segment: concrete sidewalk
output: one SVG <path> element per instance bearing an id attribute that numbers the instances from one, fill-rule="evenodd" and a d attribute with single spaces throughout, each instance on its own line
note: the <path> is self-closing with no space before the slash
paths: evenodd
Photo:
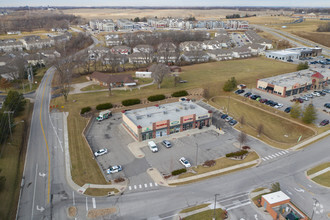
<path id="1" fill-rule="evenodd" d="M 301 142 L 293 147 L 292 147 L 287 150 L 291 149 L 289 150 L 297 150 L 302 147 L 306 145 L 310 144 L 315 141 L 317 141 L 317 140 L 327 136 L 330 135 L 330 130 L 327 131 L 313 137 L 302 142 Z"/>

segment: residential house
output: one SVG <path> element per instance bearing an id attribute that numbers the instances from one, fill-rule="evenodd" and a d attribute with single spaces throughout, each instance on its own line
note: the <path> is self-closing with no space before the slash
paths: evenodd
<path id="1" fill-rule="evenodd" d="M 0 52 L 7 52 L 18 51 L 22 51 L 23 49 L 23 43 L 21 42 L 0 42 Z"/>
<path id="2" fill-rule="evenodd" d="M 248 47 L 250 50 L 252 55 L 263 55 L 265 54 L 266 46 L 264 45 L 253 43 L 251 44 L 249 44 Z"/>
<path id="3" fill-rule="evenodd" d="M 98 46 L 97 47 L 91 48 L 88 50 L 89 57 L 93 60 L 98 60 L 110 52 L 110 49 L 106 47 Z"/>
<path id="4" fill-rule="evenodd" d="M 28 36 L 24 37 L 21 39 L 20 40 L 25 48 L 25 49 L 29 50 L 36 49 L 40 49 L 48 47 L 53 47 L 51 46 L 55 45 L 55 41 L 53 38 L 47 39 L 41 39 L 40 36 L 30 35 L 32 36 Z"/>
<path id="5" fill-rule="evenodd" d="M 46 58 L 53 59 L 57 58 L 61 56 L 61 54 L 55 50 L 44 50 L 39 52 L 42 56 Z"/>
<path id="6" fill-rule="evenodd" d="M 184 52 L 181 56 L 181 59 L 187 62 L 195 62 L 193 63 L 208 62 L 210 58 L 210 56 L 208 54 L 203 51 L 186 51 L 188 52 Z"/>
<path id="7" fill-rule="evenodd" d="M 133 48 L 133 53 L 152 53 L 154 52 L 154 48 L 150 45 L 145 44 L 141 45 L 143 44 L 139 45 L 138 45 Z"/>
<path id="8" fill-rule="evenodd" d="M 179 47 L 180 49 L 180 51 L 202 51 L 203 49 L 202 44 L 201 42 L 193 41 L 187 41 L 180 43 Z"/>
<path id="9" fill-rule="evenodd" d="M 132 53 L 127 56 L 128 60 L 129 63 L 134 64 L 143 64 L 152 63 L 154 59 L 154 54 L 152 53 Z"/>
<path id="10" fill-rule="evenodd" d="M 267 49 L 271 49 L 273 48 L 272 41 L 268 39 L 263 38 L 254 31 L 252 30 L 249 30 L 245 31 L 245 34 L 248 39 L 253 43 L 257 43 L 263 45 L 267 47 Z"/>
<path id="11" fill-rule="evenodd" d="M 104 65 L 108 65 L 111 64 L 116 63 L 121 65 L 127 63 L 128 59 L 128 56 L 123 54 L 117 54 L 109 53 L 109 54 L 104 57 L 103 56 L 102 62 Z"/>
<path id="12" fill-rule="evenodd" d="M 127 46 L 121 45 L 117 46 L 113 46 L 110 50 L 111 53 L 115 54 L 119 54 L 126 55 L 131 54 L 131 48 Z"/>
<path id="13" fill-rule="evenodd" d="M 230 49 L 220 49 L 216 50 L 209 50 L 205 52 L 210 56 L 210 59 L 217 61 L 225 60 L 229 60 L 233 59 L 233 57 L 232 50 Z"/>
<path id="14" fill-rule="evenodd" d="M 26 56 L 24 56 L 24 58 L 27 62 L 29 64 L 34 65 L 32 66 L 39 64 L 40 64 L 44 65 L 45 63 L 45 61 L 43 57 L 40 53 L 36 53 L 38 54 L 30 54 Z"/>
<path id="15" fill-rule="evenodd" d="M 126 86 L 125 87 L 135 86 L 137 84 L 136 83 L 130 74 L 117 74 L 115 75 L 107 74 L 99 72 L 94 72 L 87 78 L 90 80 L 99 83 L 100 85 L 108 87 L 110 86 L 113 88 Z"/>
<path id="16" fill-rule="evenodd" d="M 116 34 L 110 34 L 105 36 L 106 46 L 118 46 L 122 44 L 122 37 L 121 39 L 120 35 Z"/>
<path id="17" fill-rule="evenodd" d="M 152 78 L 152 72 L 141 72 L 137 71 L 135 74 L 135 77 L 140 78 Z"/>
<path id="18" fill-rule="evenodd" d="M 222 48 L 222 43 L 218 42 L 220 41 L 214 40 L 206 40 L 202 42 L 202 48 L 205 50 L 217 50 Z"/>
<path id="19" fill-rule="evenodd" d="M 117 21 L 117 25 L 119 29 L 126 30 L 133 30 L 134 28 L 134 22 L 131 21 L 126 19 L 118 19 Z"/>
<path id="20" fill-rule="evenodd" d="M 228 32 L 224 29 L 220 29 L 215 33 L 215 37 L 222 36 L 228 36 Z"/>
<path id="21" fill-rule="evenodd" d="M 249 46 L 245 46 L 241 47 L 238 47 L 231 49 L 233 58 L 247 58 L 252 56 L 251 51 L 248 47 Z"/>
<path id="22" fill-rule="evenodd" d="M 231 47 L 231 41 L 228 35 L 218 35 L 212 40 L 218 41 L 219 45 L 220 43 L 222 48 L 226 48 Z"/>
<path id="23" fill-rule="evenodd" d="M 248 21 L 240 20 L 228 20 L 226 26 L 227 29 L 233 29 L 235 30 L 240 29 L 238 30 L 244 29 L 248 29 L 249 27 L 249 23 Z"/>
<path id="24" fill-rule="evenodd" d="M 158 52 L 156 58 L 158 63 L 167 63 L 165 64 L 172 63 L 176 63 L 180 57 L 180 54 L 175 52 Z"/>
<path id="25" fill-rule="evenodd" d="M 174 43 L 168 42 L 162 42 L 164 43 L 160 43 L 158 46 L 157 52 L 168 52 L 172 53 L 176 52 L 177 47 Z"/>

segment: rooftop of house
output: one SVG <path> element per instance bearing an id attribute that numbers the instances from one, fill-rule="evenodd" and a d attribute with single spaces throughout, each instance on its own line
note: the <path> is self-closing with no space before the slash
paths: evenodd
<path id="1" fill-rule="evenodd" d="M 140 125 L 142 127 L 147 127 L 152 126 L 153 123 L 164 120 L 179 121 L 181 117 L 196 114 L 196 116 L 200 116 L 208 114 L 208 110 L 200 106 L 193 102 L 189 101 L 184 101 L 182 102 L 178 102 L 165 104 L 157 106 L 154 106 L 143 108 L 127 111 L 124 113 L 136 126 Z"/>

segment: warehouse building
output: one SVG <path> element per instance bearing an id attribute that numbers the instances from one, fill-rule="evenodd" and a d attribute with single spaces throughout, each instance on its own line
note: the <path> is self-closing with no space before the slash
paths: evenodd
<path id="1" fill-rule="evenodd" d="M 181 101 L 183 102 L 178 102 L 161 105 L 157 105 L 149 107 L 127 111 L 122 111 L 123 125 L 130 134 L 138 141 L 142 141 L 159 137 L 166 136 L 176 133 L 191 129 L 200 128 L 211 125 L 212 111 L 207 110 L 202 107 L 191 101 Z"/>
<path id="2" fill-rule="evenodd" d="M 322 48 L 317 47 L 313 48 L 305 47 L 301 47 L 299 48 L 290 48 L 283 50 L 274 50 L 265 52 L 266 57 L 272 59 L 280 60 L 284 61 L 291 60 L 298 60 L 302 58 L 317 56 L 321 55 L 322 51 Z"/>
<path id="3" fill-rule="evenodd" d="M 303 70 L 301 71 L 289 73 L 267 78 L 257 80 L 257 89 L 269 93 L 283 97 L 294 95 L 307 91 L 312 90 L 322 90 L 326 86 L 330 84 L 330 70 L 324 70 L 322 73 L 310 70 Z"/>

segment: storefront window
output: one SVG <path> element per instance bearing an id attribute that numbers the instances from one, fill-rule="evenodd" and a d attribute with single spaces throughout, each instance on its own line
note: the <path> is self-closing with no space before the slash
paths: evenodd
<path id="1" fill-rule="evenodd" d="M 183 125 L 183 129 L 184 131 L 187 130 L 191 129 L 193 127 L 193 123 L 187 123 Z"/>
<path id="2" fill-rule="evenodd" d="M 151 132 L 143 133 L 142 134 L 142 140 L 146 140 L 154 138 L 153 137 L 152 132 L 153 134 L 152 130 Z"/>
<path id="3" fill-rule="evenodd" d="M 180 132 L 180 125 L 176 126 L 174 126 L 170 127 L 170 134 L 176 133 Z"/>

